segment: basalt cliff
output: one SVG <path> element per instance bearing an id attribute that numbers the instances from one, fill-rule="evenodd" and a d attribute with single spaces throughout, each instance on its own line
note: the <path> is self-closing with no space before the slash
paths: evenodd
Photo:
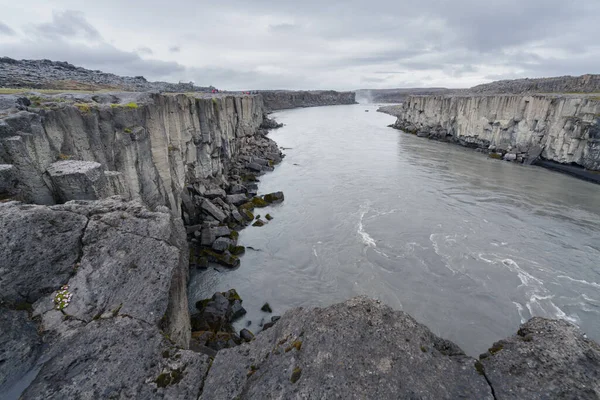
<path id="1" fill-rule="evenodd" d="M 594 95 L 542 94 L 530 94 L 520 95 L 501 94 L 497 95 L 455 95 L 433 96 L 411 96 L 401 106 L 386 110 L 398 118 L 393 127 L 423 137 L 455 143 L 489 152 L 492 157 L 511 161 L 528 163 L 539 162 L 593 179 L 595 171 L 600 170 L 600 98 Z"/>

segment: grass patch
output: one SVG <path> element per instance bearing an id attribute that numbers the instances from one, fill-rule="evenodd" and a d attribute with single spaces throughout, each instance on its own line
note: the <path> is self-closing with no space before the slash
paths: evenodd
<path id="1" fill-rule="evenodd" d="M 126 108 L 132 109 L 135 109 L 139 108 L 138 104 L 134 102 L 130 102 L 126 104 L 123 106 Z"/>
<path id="2" fill-rule="evenodd" d="M 86 113 L 92 112 L 91 111 L 91 105 L 86 103 L 75 103 L 74 106 L 78 108 L 81 112 Z"/>

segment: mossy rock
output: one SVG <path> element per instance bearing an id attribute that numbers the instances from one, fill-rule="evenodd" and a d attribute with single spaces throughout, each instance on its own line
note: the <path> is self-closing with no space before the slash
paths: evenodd
<path id="1" fill-rule="evenodd" d="M 275 193 L 270 193 L 263 196 L 264 200 L 269 204 L 278 202 L 282 202 L 284 200 L 284 196 L 283 192 L 273 192 Z"/>
<path id="2" fill-rule="evenodd" d="M 241 212 L 244 210 L 250 210 L 250 211 L 254 209 L 255 207 L 253 203 L 254 202 L 248 202 L 239 206 L 239 211 Z"/>
<path id="3" fill-rule="evenodd" d="M 242 181 L 249 182 L 258 182 L 258 180 L 254 174 L 245 174 L 241 176 Z"/>
<path id="4" fill-rule="evenodd" d="M 254 215 L 250 210 L 244 209 L 240 209 L 240 213 L 243 215 L 246 220 L 250 221 L 254 220 Z"/>
<path id="5" fill-rule="evenodd" d="M 210 261 L 215 262 L 228 267 L 237 267 L 241 264 L 239 258 L 233 255 L 226 251 L 222 255 L 210 249 L 203 249 L 203 253 Z"/>
<path id="6" fill-rule="evenodd" d="M 252 225 L 252 226 L 261 227 L 265 225 L 265 222 L 259 219 L 255 221 Z"/>
<path id="7" fill-rule="evenodd" d="M 234 230 L 232 230 L 229 236 L 232 239 L 237 240 L 239 237 L 239 232 L 238 232 Z"/>
<path id="8" fill-rule="evenodd" d="M 243 246 L 230 246 L 229 249 L 229 251 L 232 255 L 237 256 L 241 255 L 245 253 L 245 247 Z"/>
<path id="9" fill-rule="evenodd" d="M 261 307 L 261 311 L 265 312 L 272 313 L 272 309 L 270 305 L 268 304 L 270 303 L 266 303 Z"/>
<path id="10" fill-rule="evenodd" d="M 300 379 L 302 370 L 298 367 L 296 367 L 293 371 L 291 376 L 290 379 L 291 383 L 295 383 Z"/>
<path id="11" fill-rule="evenodd" d="M 251 201 L 254 206 L 254 207 L 261 208 L 266 207 L 271 203 L 262 198 L 257 196 L 255 197 L 253 197 L 253 199 Z"/>
<path id="12" fill-rule="evenodd" d="M 207 298 L 209 299 L 204 299 L 196 302 L 195 307 L 200 311 L 202 311 L 207 305 L 211 300 L 211 298 Z"/>
<path id="13" fill-rule="evenodd" d="M 270 221 L 271 220 L 274 218 L 269 214 L 266 214 L 265 218 Z"/>
<path id="14" fill-rule="evenodd" d="M 489 157 L 495 159 L 499 159 L 500 161 L 503 157 L 501 153 L 489 153 Z"/>

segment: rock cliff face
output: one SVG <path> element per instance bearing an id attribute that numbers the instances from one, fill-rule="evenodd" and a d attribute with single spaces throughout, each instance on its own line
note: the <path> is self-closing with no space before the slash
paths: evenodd
<path id="1" fill-rule="evenodd" d="M 239 154 L 254 138 L 263 120 L 263 102 L 260 96 L 219 96 L 166 95 L 139 93 L 118 93 L 120 94 L 32 96 L 27 97 L 3 96 L 4 115 L 0 114 L 0 173 L 6 175 L 5 192 L 19 200 L 41 204 L 51 204 L 73 199 L 92 199 L 117 194 L 142 202 L 150 207 L 165 205 L 179 214 L 181 210 L 181 194 L 186 185 L 209 178 L 221 180 L 227 171 L 229 161 Z"/>
<path id="2" fill-rule="evenodd" d="M 307 107 L 331 105 L 356 104 L 356 94 L 352 92 L 320 91 L 285 91 L 259 91 L 263 99 L 266 109 L 270 111 L 302 107 Z"/>
<path id="3" fill-rule="evenodd" d="M 397 120 L 393 127 L 421 136 L 453 142 L 466 146 L 499 152 L 499 157 L 510 155 L 509 160 L 525 161 L 529 158 L 536 158 L 540 153 L 544 159 L 564 164 L 576 164 L 589 170 L 600 171 L 600 98 L 592 96 L 546 95 L 491 95 L 489 96 L 413 96 L 396 110 Z"/>

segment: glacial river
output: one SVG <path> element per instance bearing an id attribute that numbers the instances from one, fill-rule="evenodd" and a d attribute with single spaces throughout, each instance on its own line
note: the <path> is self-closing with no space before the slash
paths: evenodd
<path id="1" fill-rule="evenodd" d="M 193 273 L 190 285 L 190 302 L 236 287 L 249 314 L 236 325 L 241 327 L 251 320 L 250 330 L 258 332 L 260 319 L 270 317 L 259 309 L 267 301 L 278 315 L 293 307 L 326 306 L 360 294 L 377 298 L 395 309 L 404 310 L 440 336 L 452 340 L 473 357 L 486 350 L 495 341 L 515 333 L 520 323 L 534 316 L 565 319 L 578 325 L 588 336 L 600 341 L 600 186 L 547 170 L 493 160 L 472 150 L 416 137 L 387 127 L 395 118 L 376 112 L 374 104 L 300 109 L 278 112 L 273 116 L 287 126 L 269 133 L 287 156 L 274 172 L 261 177 L 260 193 L 283 190 L 286 200 L 280 205 L 255 211 L 259 214 L 271 213 L 274 219 L 265 227 L 249 227 L 240 233 L 240 244 L 253 247 L 242 258 L 241 267 L 233 271 L 218 267 Z"/>

